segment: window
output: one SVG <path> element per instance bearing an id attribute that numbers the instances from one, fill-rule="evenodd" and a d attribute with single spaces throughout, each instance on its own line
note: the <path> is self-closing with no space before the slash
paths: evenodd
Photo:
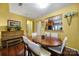
<path id="1" fill-rule="evenodd" d="M 50 30 L 58 30 L 56 31 L 61 30 L 62 30 L 62 17 L 63 16 L 59 15 L 57 16 L 56 16 L 48 18 L 48 24 L 46 25 L 49 31 Z"/>

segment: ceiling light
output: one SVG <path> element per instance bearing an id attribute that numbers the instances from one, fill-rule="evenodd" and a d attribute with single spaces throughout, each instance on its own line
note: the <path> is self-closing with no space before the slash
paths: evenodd
<path id="1" fill-rule="evenodd" d="M 22 3 L 18 3 L 19 7 L 20 6 L 24 5 Z"/>
<path id="2" fill-rule="evenodd" d="M 46 8 L 49 4 L 50 3 L 37 3 L 38 7 L 42 8 Z"/>

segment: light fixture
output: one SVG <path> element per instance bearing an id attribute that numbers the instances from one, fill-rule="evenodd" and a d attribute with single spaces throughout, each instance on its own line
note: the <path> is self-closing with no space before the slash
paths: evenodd
<path id="1" fill-rule="evenodd" d="M 18 3 L 19 6 L 22 6 L 24 4 L 22 3 Z"/>
<path id="2" fill-rule="evenodd" d="M 64 18 L 68 19 L 67 20 L 68 25 L 70 26 L 72 21 L 73 16 L 77 15 L 79 13 L 77 11 L 73 11 L 71 12 L 70 12 L 64 15 Z"/>
<path id="3" fill-rule="evenodd" d="M 42 8 L 46 8 L 49 4 L 50 3 L 36 3 L 38 7 Z"/>

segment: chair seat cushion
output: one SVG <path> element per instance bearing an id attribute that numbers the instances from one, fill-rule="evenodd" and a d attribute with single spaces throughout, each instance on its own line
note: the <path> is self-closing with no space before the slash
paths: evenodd
<path id="1" fill-rule="evenodd" d="M 51 53 L 46 50 L 39 45 L 40 44 L 31 43 L 31 45 L 29 45 L 30 49 L 36 53 L 36 54 L 40 56 L 44 55 L 49 56 Z"/>
<path id="2" fill-rule="evenodd" d="M 50 56 L 51 54 L 51 53 L 43 48 L 41 48 L 40 51 L 40 55 L 43 56 Z"/>
<path id="3" fill-rule="evenodd" d="M 28 44 L 29 47 L 35 54 L 40 55 L 40 46 L 39 45 L 32 42 Z"/>
<path id="4" fill-rule="evenodd" d="M 60 54 L 62 53 L 61 46 L 57 46 L 59 47 L 48 47 L 48 49 L 49 49 Z"/>
<path id="5" fill-rule="evenodd" d="M 23 38 L 26 40 L 24 40 L 26 44 L 27 42 L 28 46 L 30 49 L 31 50 L 36 54 L 40 56 L 43 55 L 50 55 L 50 52 L 49 52 L 41 47 L 40 45 L 35 43 L 31 41 L 27 38 L 23 36 Z M 26 47 L 27 47 L 27 46 L 26 45 Z"/>

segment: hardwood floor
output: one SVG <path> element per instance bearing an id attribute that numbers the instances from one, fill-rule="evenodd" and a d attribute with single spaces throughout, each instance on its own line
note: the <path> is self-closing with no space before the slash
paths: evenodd
<path id="1" fill-rule="evenodd" d="M 74 50 L 70 48 L 65 47 L 62 54 L 58 54 L 54 52 L 52 52 L 52 56 L 79 56 L 79 55 L 78 51 Z"/>
<path id="2" fill-rule="evenodd" d="M 22 44 L 18 44 L 17 46 L 13 46 L 8 48 L 4 48 L 0 50 L 0 55 L 3 56 L 15 56 L 24 55 L 24 45 Z"/>
<path id="3" fill-rule="evenodd" d="M 64 49 L 62 54 L 59 54 L 55 52 L 50 50 L 47 48 L 43 46 L 43 48 L 44 48 L 49 51 L 51 52 L 51 56 L 79 56 L 79 51 L 66 47 Z"/>
<path id="4" fill-rule="evenodd" d="M 5 48 L 0 50 L 0 56 L 24 56 L 24 44 L 20 44 L 18 45 L 13 47 L 7 48 L 9 49 Z M 63 51 L 62 55 L 58 54 L 53 51 L 49 51 L 53 54 L 50 56 L 79 56 L 79 55 L 78 51 L 76 51 L 72 49 L 65 47 L 64 51 Z"/>
<path id="5" fill-rule="evenodd" d="M 66 47 L 65 48 L 63 52 L 63 56 L 79 56 L 79 51 Z"/>

